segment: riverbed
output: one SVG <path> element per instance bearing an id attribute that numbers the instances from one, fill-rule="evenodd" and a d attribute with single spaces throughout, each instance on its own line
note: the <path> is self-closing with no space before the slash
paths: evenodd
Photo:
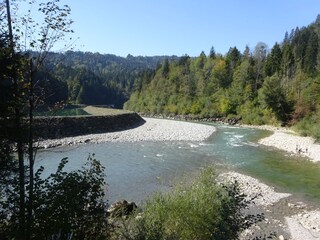
<path id="1" fill-rule="evenodd" d="M 313 210 L 320 206 L 320 167 L 319 163 L 314 163 L 300 156 L 294 156 L 283 151 L 264 146 L 258 143 L 259 139 L 269 136 L 272 132 L 258 129 L 234 127 L 223 125 L 214 125 L 215 130 L 210 133 L 210 137 L 197 139 L 191 138 L 186 138 L 182 140 L 176 139 L 157 141 L 150 139 L 146 141 L 120 141 L 94 142 L 90 141 L 85 144 L 76 144 L 43 150 L 38 153 L 36 166 L 44 165 L 47 170 L 43 173 L 47 175 L 55 170 L 60 160 L 64 157 L 68 157 L 70 161 L 67 166 L 68 170 L 78 169 L 85 163 L 88 155 L 94 153 L 96 158 L 106 167 L 106 180 L 108 184 L 106 188 L 107 196 L 110 202 L 121 199 L 126 199 L 140 204 L 149 196 L 158 191 L 166 191 L 171 189 L 175 182 L 181 180 L 183 176 L 189 179 L 201 169 L 208 166 L 214 166 L 218 172 L 235 172 L 250 176 L 272 187 L 275 192 L 291 194 L 291 198 L 277 203 L 272 202 L 265 211 L 274 211 L 274 204 L 279 215 L 275 221 L 280 221 L 284 225 L 284 217 L 294 213 L 307 215 L 309 213 L 301 213 L 299 209 L 302 205 L 303 210 Z M 272 222 L 270 229 L 274 228 L 274 223 L 279 227 L 278 222 Z M 196 131 L 188 131 L 187 135 L 193 134 L 197 135 Z M 288 223 L 296 220 L 294 216 L 288 219 Z M 173 128 L 168 132 L 177 130 Z M 146 130 L 152 133 L 152 129 Z M 281 195 L 283 198 L 288 195 Z M 110 138 L 114 140 L 119 138 Z M 312 207 L 304 207 L 307 205 Z"/>
<path id="2" fill-rule="evenodd" d="M 150 137 L 152 132 L 149 128 L 149 141 L 118 141 L 120 137 L 114 138 L 114 134 L 122 133 L 112 133 L 114 142 L 107 142 L 80 144 L 58 147 L 40 151 L 37 156 L 36 166 L 44 165 L 46 169 L 45 174 L 53 172 L 63 157 L 68 157 L 70 162 L 66 168 L 77 169 L 84 164 L 89 154 L 93 154 L 106 168 L 106 179 L 109 185 L 110 201 L 115 200 L 120 197 L 135 201 L 141 201 L 148 195 L 157 190 L 172 185 L 171 181 L 184 174 L 189 174 L 195 170 L 210 165 L 222 170 L 230 170 L 247 174 L 275 187 L 280 191 L 293 193 L 305 200 L 316 202 L 320 202 L 320 189 L 319 184 L 320 164 L 314 163 L 298 156 L 293 156 L 283 151 L 269 148 L 259 144 L 258 140 L 271 134 L 270 131 L 248 128 L 233 127 L 224 125 L 214 125 L 216 131 L 212 131 L 208 134 L 202 133 L 203 137 L 199 139 L 200 134 L 193 133 L 198 137 L 188 139 L 184 138 L 180 141 L 173 137 L 170 141 L 165 141 L 165 137 L 159 142 Z M 138 132 L 130 135 L 137 139 Z M 188 131 L 185 135 L 194 134 Z M 166 131 L 161 131 L 164 136 Z"/>

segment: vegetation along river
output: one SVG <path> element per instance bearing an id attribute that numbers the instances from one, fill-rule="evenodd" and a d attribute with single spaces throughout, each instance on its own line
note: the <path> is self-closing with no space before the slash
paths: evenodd
<path id="1" fill-rule="evenodd" d="M 217 130 L 206 142 L 151 142 L 117 143 L 88 144 L 69 147 L 62 147 L 39 151 L 37 155 L 36 167 L 43 165 L 45 169 L 44 176 L 56 171 L 58 164 L 63 157 L 68 157 L 69 159 L 66 169 L 71 170 L 80 168 L 86 161 L 89 154 L 95 153 L 95 158 L 101 161 L 106 168 L 107 197 L 110 202 L 121 199 L 138 202 L 138 203 L 156 191 L 169 189 L 179 177 L 184 176 L 189 178 L 200 168 L 212 165 L 220 169 L 234 170 L 254 177 L 270 185 L 275 186 L 277 191 L 292 193 L 299 198 L 318 204 L 320 200 L 320 165 L 297 157 L 289 156 L 284 152 L 268 148 L 257 144 L 257 140 L 271 133 L 263 130 L 233 127 L 222 125 L 215 125 Z"/>

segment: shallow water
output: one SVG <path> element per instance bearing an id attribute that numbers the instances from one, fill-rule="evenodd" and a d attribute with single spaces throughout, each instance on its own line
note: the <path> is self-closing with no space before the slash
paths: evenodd
<path id="1" fill-rule="evenodd" d="M 68 170 L 79 169 L 85 162 L 90 153 L 95 153 L 95 157 L 106 167 L 106 180 L 108 184 L 107 197 L 111 202 L 118 199 L 125 199 L 138 202 L 142 201 L 149 195 L 156 191 L 169 189 L 175 180 L 183 175 L 192 177 L 193 173 L 197 172 L 200 168 L 213 165 L 219 168 L 235 170 L 250 175 L 276 187 L 278 191 L 290 192 L 306 200 L 318 203 L 320 202 L 320 164 L 313 163 L 301 158 L 287 156 L 286 153 L 262 146 L 256 143 L 258 139 L 271 133 L 270 132 L 256 129 L 249 129 L 216 125 L 217 130 L 209 139 L 203 142 L 152 142 L 118 143 L 88 144 L 75 147 L 65 147 L 42 151 L 38 153 L 36 165 L 43 165 L 46 169 L 45 175 L 54 172 L 61 158 L 69 157 Z"/>
<path id="2" fill-rule="evenodd" d="M 229 163 L 236 170 L 257 178 L 268 184 L 275 186 L 277 191 L 290 192 L 306 200 L 320 204 L 320 164 L 312 162 L 303 157 L 291 156 L 287 153 L 273 148 L 263 146 L 256 143 L 259 138 L 264 137 L 271 132 L 254 129 L 232 128 L 221 126 L 212 140 L 221 152 L 219 157 L 223 158 L 225 163 Z M 217 150 L 213 152 L 219 152 Z"/>

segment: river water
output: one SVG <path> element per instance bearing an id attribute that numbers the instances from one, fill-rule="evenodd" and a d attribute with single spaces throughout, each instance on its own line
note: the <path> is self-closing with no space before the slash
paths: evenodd
<path id="1" fill-rule="evenodd" d="M 222 125 L 214 125 L 218 129 L 210 138 L 203 142 L 149 142 L 88 144 L 69 147 L 61 147 L 37 152 L 36 168 L 43 164 L 45 168 L 44 177 L 55 171 L 62 157 L 69 157 L 69 162 L 66 167 L 67 170 L 77 170 L 86 162 L 88 155 L 94 153 L 96 158 L 106 167 L 107 197 L 110 202 L 121 199 L 126 199 L 130 201 L 141 202 L 156 191 L 164 191 L 168 189 L 182 177 L 190 179 L 203 167 L 212 166 L 221 170 L 234 170 L 249 175 L 275 187 L 277 191 L 289 192 L 302 199 L 316 204 L 320 203 L 320 164 L 313 163 L 302 158 L 289 156 L 285 152 L 262 146 L 257 143 L 258 139 L 267 136 L 271 132 L 255 129 L 233 127 Z"/>

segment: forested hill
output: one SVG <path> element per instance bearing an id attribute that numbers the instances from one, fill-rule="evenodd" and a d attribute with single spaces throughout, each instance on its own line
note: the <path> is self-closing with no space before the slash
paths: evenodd
<path id="1" fill-rule="evenodd" d="M 49 104 L 55 103 L 62 100 L 67 101 L 72 103 L 112 105 L 121 109 L 123 104 L 129 97 L 131 93 L 133 85 L 136 79 L 143 75 L 144 71 L 154 71 L 161 62 L 165 59 L 175 60 L 179 58 L 172 56 L 160 56 L 146 57 L 129 55 L 125 58 L 109 54 L 103 54 L 87 52 L 79 52 L 70 51 L 63 53 L 49 53 L 43 68 L 37 75 L 37 76 L 45 90 L 45 102 Z"/>
<path id="2" fill-rule="evenodd" d="M 171 63 L 165 61 L 155 74 L 148 77 L 147 75 L 135 84 L 135 89 L 129 100 L 124 107 L 138 112 L 174 115 L 178 114 L 202 117 L 240 117 L 244 123 L 255 124 L 273 124 L 277 123 L 294 124 L 308 133 L 315 135 L 320 138 L 320 45 L 320 15 L 315 22 L 306 27 L 298 28 L 284 34 L 284 38 L 269 49 L 267 45 L 262 42 L 258 43 L 251 51 L 247 46 L 242 53 L 236 47 L 232 47 L 225 55 L 216 54 L 213 47 L 208 56 L 202 52 L 198 58 L 183 57 L 179 60 Z"/>

